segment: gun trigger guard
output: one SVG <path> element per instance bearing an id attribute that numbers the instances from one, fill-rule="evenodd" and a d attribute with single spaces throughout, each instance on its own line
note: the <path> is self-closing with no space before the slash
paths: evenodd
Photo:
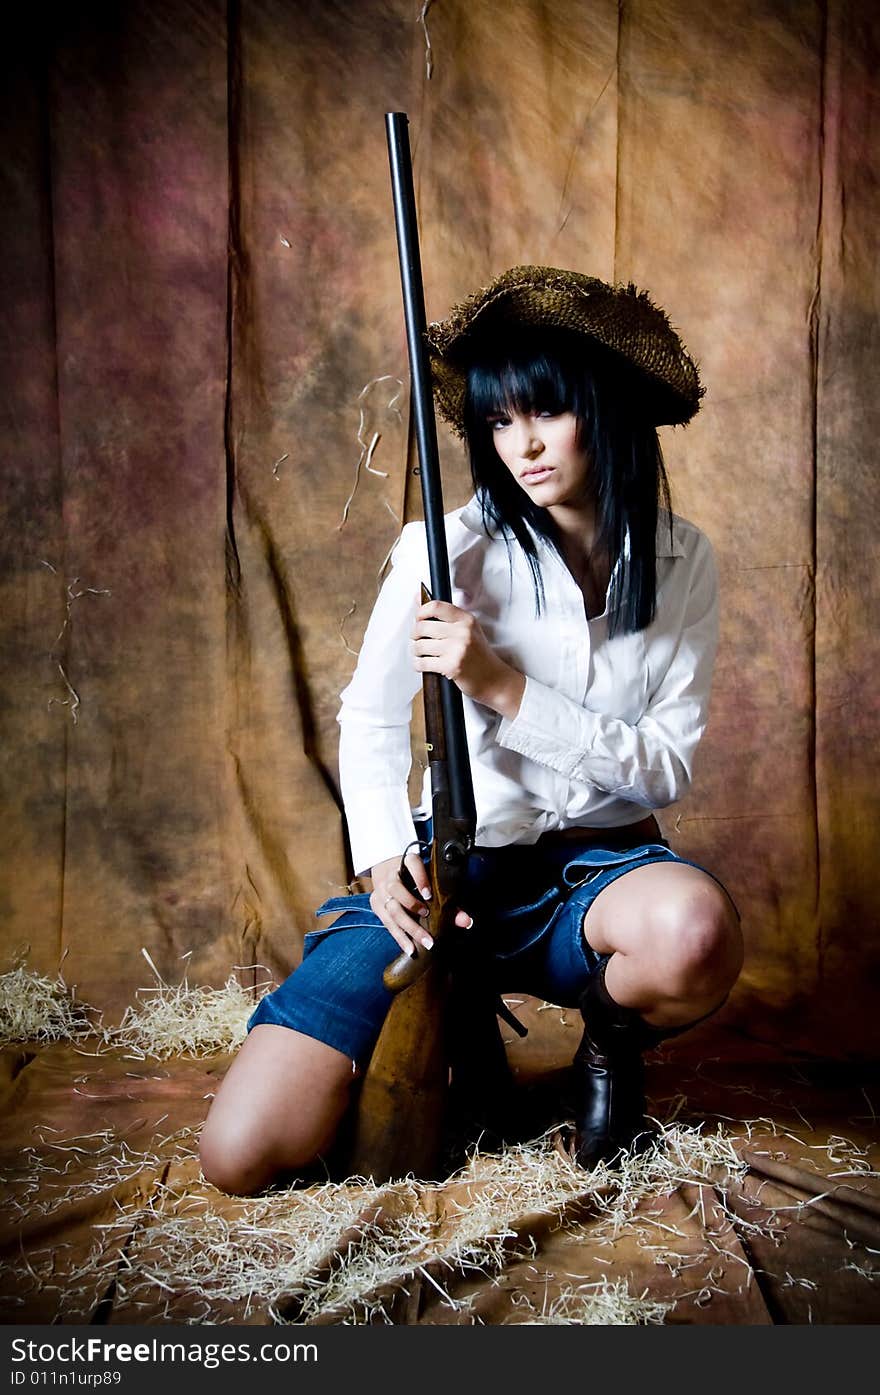
<path id="1" fill-rule="evenodd" d="M 421 855 L 430 852 L 431 844 L 417 839 L 408 844 L 401 858 L 398 875 L 408 891 L 420 899 L 424 899 L 411 873 L 405 863 L 405 858 L 413 847 L 418 848 Z"/>

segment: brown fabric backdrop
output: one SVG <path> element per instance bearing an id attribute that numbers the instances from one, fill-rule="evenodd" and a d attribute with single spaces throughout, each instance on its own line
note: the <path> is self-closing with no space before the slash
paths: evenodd
<path id="1" fill-rule="evenodd" d="M 745 914 L 749 962 L 726 1014 L 731 1029 L 791 1051 L 877 1053 L 876 596 L 876 408 L 880 23 L 869 0 L 735 0 L 716 9 L 697 0 L 434 1 L 420 24 L 417 0 L 299 3 L 288 0 L 85 0 L 20 28 L 5 57 L 2 216 L 4 801 L 3 916 L 7 957 L 22 951 L 115 1017 L 149 976 L 141 946 L 170 981 L 221 983 L 232 966 L 266 965 L 278 976 L 295 964 L 315 905 L 351 876 L 336 792 L 336 711 L 390 546 L 420 502 L 406 463 L 406 368 L 382 115 L 393 107 L 410 115 L 430 319 L 506 266 L 532 260 L 649 287 L 700 360 L 709 395 L 693 426 L 663 437 L 677 507 L 713 537 L 723 577 L 724 623 L 711 718 L 692 794 L 661 820 L 679 848 L 724 877 Z M 447 506 L 469 493 L 461 447 L 443 435 Z M 377 432 L 372 472 L 357 463 Z"/>

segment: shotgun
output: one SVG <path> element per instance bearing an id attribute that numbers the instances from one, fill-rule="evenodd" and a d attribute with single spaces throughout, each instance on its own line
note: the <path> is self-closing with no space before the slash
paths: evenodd
<path id="1" fill-rule="evenodd" d="M 386 112 L 386 129 L 411 382 L 410 402 L 417 447 L 432 593 L 435 599 L 451 603 L 452 598 L 430 368 L 426 340 L 426 319 L 407 119 L 405 113 Z M 443 901 L 460 885 L 475 835 L 476 815 L 461 692 L 452 681 L 438 674 L 423 674 L 427 747 L 430 757 L 433 821 L 432 867 Z M 420 976 L 432 951 L 410 958 L 403 954 L 385 971 L 385 985 L 397 993 Z"/>
<path id="2" fill-rule="evenodd" d="M 478 1015 L 495 1027 L 492 999 L 487 999 L 478 978 L 460 968 L 463 933 L 453 924 L 477 826 L 461 691 L 443 675 L 423 673 L 423 692 L 432 799 L 430 873 L 433 893 L 426 925 L 435 941 L 433 950 L 418 949 L 413 957 L 402 954 L 385 969 L 384 984 L 395 995 L 362 1085 L 354 1134 L 353 1169 L 381 1182 L 413 1172 L 429 1178 L 437 1168 L 446 1117 L 450 1075 L 464 1074 L 467 1052 L 450 1037 L 450 1019 Z M 426 321 L 407 118 L 404 112 L 388 112 L 385 117 L 411 382 L 410 411 L 417 445 L 432 594 L 437 600 L 452 601 L 429 359 L 425 337 Z M 411 891 L 416 888 L 402 860 L 401 875 Z"/>

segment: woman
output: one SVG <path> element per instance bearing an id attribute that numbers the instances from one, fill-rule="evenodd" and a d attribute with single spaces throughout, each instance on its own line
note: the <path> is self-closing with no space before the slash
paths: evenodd
<path id="1" fill-rule="evenodd" d="M 340 775 L 355 868 L 372 876 L 371 895 L 333 899 L 317 913 L 344 912 L 332 925 L 307 936 L 302 965 L 253 1013 L 250 1035 L 217 1094 L 203 1133 L 200 1153 L 206 1177 L 230 1192 L 256 1191 L 280 1172 L 303 1167 L 329 1147 L 348 1107 L 352 1079 L 365 1068 L 390 1000 L 380 977 L 390 959 L 432 944 L 422 921 L 429 880 L 416 850 L 404 859 L 420 895 L 400 880 L 401 857 L 418 837 L 407 795 L 411 703 L 425 670 L 445 674 L 462 690 L 478 817 L 473 873 L 456 922 L 487 937 L 501 991 L 526 991 L 581 1010 L 586 1028 L 574 1062 L 582 1099 L 577 1121 L 577 1158 L 585 1167 L 615 1157 L 644 1131 L 641 1052 L 713 1013 L 725 999 L 743 964 L 739 916 L 724 888 L 709 872 L 678 857 L 663 840 L 651 810 L 675 803 L 689 786 L 695 749 L 704 730 L 717 634 L 717 582 L 711 546 L 695 526 L 673 515 L 655 426 L 689 421 L 703 395 L 696 369 L 664 314 L 641 293 L 554 268 L 516 267 L 475 293 L 429 330 L 438 407 L 468 446 L 476 496 L 445 519 L 454 603 L 418 603 L 428 568 L 423 524 L 405 526 L 364 638 L 355 675 L 341 697 Z"/>

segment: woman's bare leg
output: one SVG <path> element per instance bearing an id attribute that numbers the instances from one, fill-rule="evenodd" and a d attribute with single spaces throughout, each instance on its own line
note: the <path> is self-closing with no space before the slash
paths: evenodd
<path id="1" fill-rule="evenodd" d="M 742 937 L 734 906 L 721 886 L 697 868 L 670 863 L 658 863 L 631 870 L 600 892 L 584 917 L 583 932 L 590 947 L 609 958 L 591 977 L 580 1001 L 586 1029 L 574 1063 L 582 1091 L 576 1134 L 576 1158 L 586 1168 L 612 1161 L 640 1137 L 646 1139 L 642 1052 L 679 1028 L 684 1028 L 722 1005 L 742 966 Z"/>
<path id="2" fill-rule="evenodd" d="M 277 1174 L 308 1165 L 332 1143 L 349 1103 L 350 1087 L 354 1077 L 352 1060 L 341 1052 L 313 1038 L 283 1026 L 262 1023 L 253 1028 L 220 1085 L 203 1128 L 200 1143 L 200 1157 L 205 1178 L 223 1191 L 249 1195 L 267 1186 Z"/>
<path id="3" fill-rule="evenodd" d="M 599 953 L 612 955 L 605 969 L 605 987 L 616 1002 L 637 1012 L 649 1023 L 660 1028 L 680 1025 L 702 1017 L 722 1002 L 739 975 L 743 960 L 742 934 L 734 905 L 721 886 L 705 873 L 691 866 L 666 862 L 636 868 L 611 883 L 597 897 L 584 918 L 583 931 L 588 944 Z"/>

